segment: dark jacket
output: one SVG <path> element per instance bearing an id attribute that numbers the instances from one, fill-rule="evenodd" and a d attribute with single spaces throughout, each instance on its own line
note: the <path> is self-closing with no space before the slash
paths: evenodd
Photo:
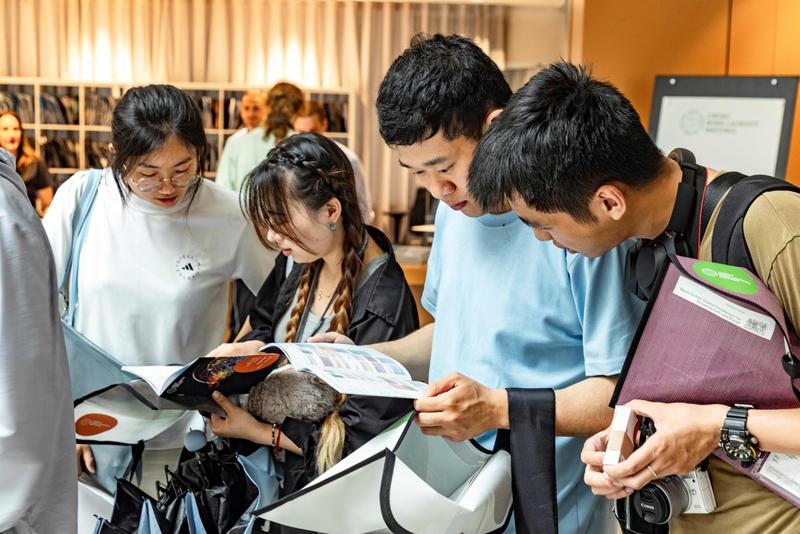
<path id="1" fill-rule="evenodd" d="M 373 227 L 367 227 L 369 235 L 389 256 L 389 260 L 378 268 L 357 290 L 353 303 L 352 321 L 347 334 L 356 344 L 363 345 L 398 339 L 418 329 L 419 325 L 416 305 L 401 268 L 395 259 L 391 243 L 381 231 Z M 410 400 L 350 395 L 339 411 L 346 427 L 345 456 L 361 446 L 400 417 L 414 409 Z M 276 260 L 275 266 L 258 293 L 256 305 L 250 312 L 250 323 L 253 329 L 242 341 L 257 339 L 266 343 L 274 341 L 274 327 L 289 307 L 296 291 L 303 265 L 295 265 L 287 278 L 286 273 L 287 257 L 280 255 Z M 281 496 L 294 492 L 316 477 L 316 450 L 323 422 L 309 423 L 288 418 L 282 426 L 282 432 L 304 451 L 304 457 L 287 453 L 284 468 L 284 479 Z"/>

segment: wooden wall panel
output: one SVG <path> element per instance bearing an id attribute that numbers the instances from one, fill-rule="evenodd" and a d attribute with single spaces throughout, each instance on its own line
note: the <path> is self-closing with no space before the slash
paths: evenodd
<path id="1" fill-rule="evenodd" d="M 632 101 L 646 126 L 649 122 L 654 78 L 659 74 L 706 75 L 800 75 L 800 0 L 571 0 L 572 11 L 580 13 L 581 17 L 573 17 L 571 59 L 592 65 L 596 76 L 613 81 Z M 800 105 L 795 112 L 787 174 L 789 180 L 800 185 Z"/>
<path id="2" fill-rule="evenodd" d="M 800 33 L 796 30 L 800 24 L 800 3 L 796 0 L 732 0 L 729 75 L 800 75 Z M 787 179 L 800 185 L 800 106 L 796 106 L 789 152 Z"/>
<path id="3" fill-rule="evenodd" d="M 592 65 L 597 76 L 611 80 L 628 96 L 640 114 L 644 124 L 648 125 L 654 80 L 656 74 L 672 74 L 695 75 L 710 74 L 725 75 L 727 67 L 730 0 L 586 0 L 583 4 L 583 50 L 581 61 Z"/>
<path id="4" fill-rule="evenodd" d="M 731 14 L 729 70 L 728 75 L 769 75 L 774 74 L 776 45 L 775 33 L 777 26 L 778 0 L 733 0 Z"/>

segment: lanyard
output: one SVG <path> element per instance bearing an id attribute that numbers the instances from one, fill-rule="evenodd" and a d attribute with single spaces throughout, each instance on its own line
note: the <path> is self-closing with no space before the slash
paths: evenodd
<path id="1" fill-rule="evenodd" d="M 341 288 L 343 280 L 340 280 L 337 286 L 326 305 L 316 325 L 308 337 L 312 337 L 318 333 L 324 323 L 326 315 L 330 309 Z M 311 302 L 308 302 L 303 311 L 299 325 L 297 330 L 298 334 L 302 334 L 305 328 L 308 318 L 310 312 Z M 363 258 L 368 242 L 368 236 L 366 228 L 363 233 L 362 243 L 359 248 L 358 253 L 359 257 Z M 309 291 L 312 296 L 312 299 L 318 284 L 319 274 L 320 269 L 315 269 L 315 271 Z"/>
<path id="2" fill-rule="evenodd" d="M 320 315 L 320 318 L 316 325 L 310 334 L 305 337 L 310 337 L 316 335 L 322 327 L 325 321 L 325 317 L 337 296 L 341 287 L 342 281 L 340 281 L 327 303 L 323 311 Z M 297 331 L 301 336 L 306 325 L 311 306 L 311 301 L 305 305 Z M 309 291 L 312 296 L 312 301 L 318 282 L 319 274 L 319 270 L 316 270 Z M 296 340 L 296 342 L 302 342 L 302 340 Z"/>

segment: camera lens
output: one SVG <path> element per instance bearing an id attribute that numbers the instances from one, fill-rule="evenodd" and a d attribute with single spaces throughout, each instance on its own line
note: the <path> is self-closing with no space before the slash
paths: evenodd
<path id="1" fill-rule="evenodd" d="M 633 493 L 633 508 L 641 518 L 650 523 L 657 524 L 666 524 L 673 518 L 681 514 L 687 509 L 689 502 L 689 496 L 683 481 L 675 475 L 653 481 L 637 492 Z"/>

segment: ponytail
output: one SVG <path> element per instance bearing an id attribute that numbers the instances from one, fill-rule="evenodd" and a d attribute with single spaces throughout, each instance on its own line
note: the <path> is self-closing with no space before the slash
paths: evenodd
<path id="1" fill-rule="evenodd" d="M 341 460 L 343 454 L 346 437 L 346 431 L 345 426 L 340 414 L 340 409 L 348 395 L 340 394 L 337 408 L 326 417 L 321 429 L 320 439 L 317 447 L 316 458 L 317 474 L 322 474 Z"/>

